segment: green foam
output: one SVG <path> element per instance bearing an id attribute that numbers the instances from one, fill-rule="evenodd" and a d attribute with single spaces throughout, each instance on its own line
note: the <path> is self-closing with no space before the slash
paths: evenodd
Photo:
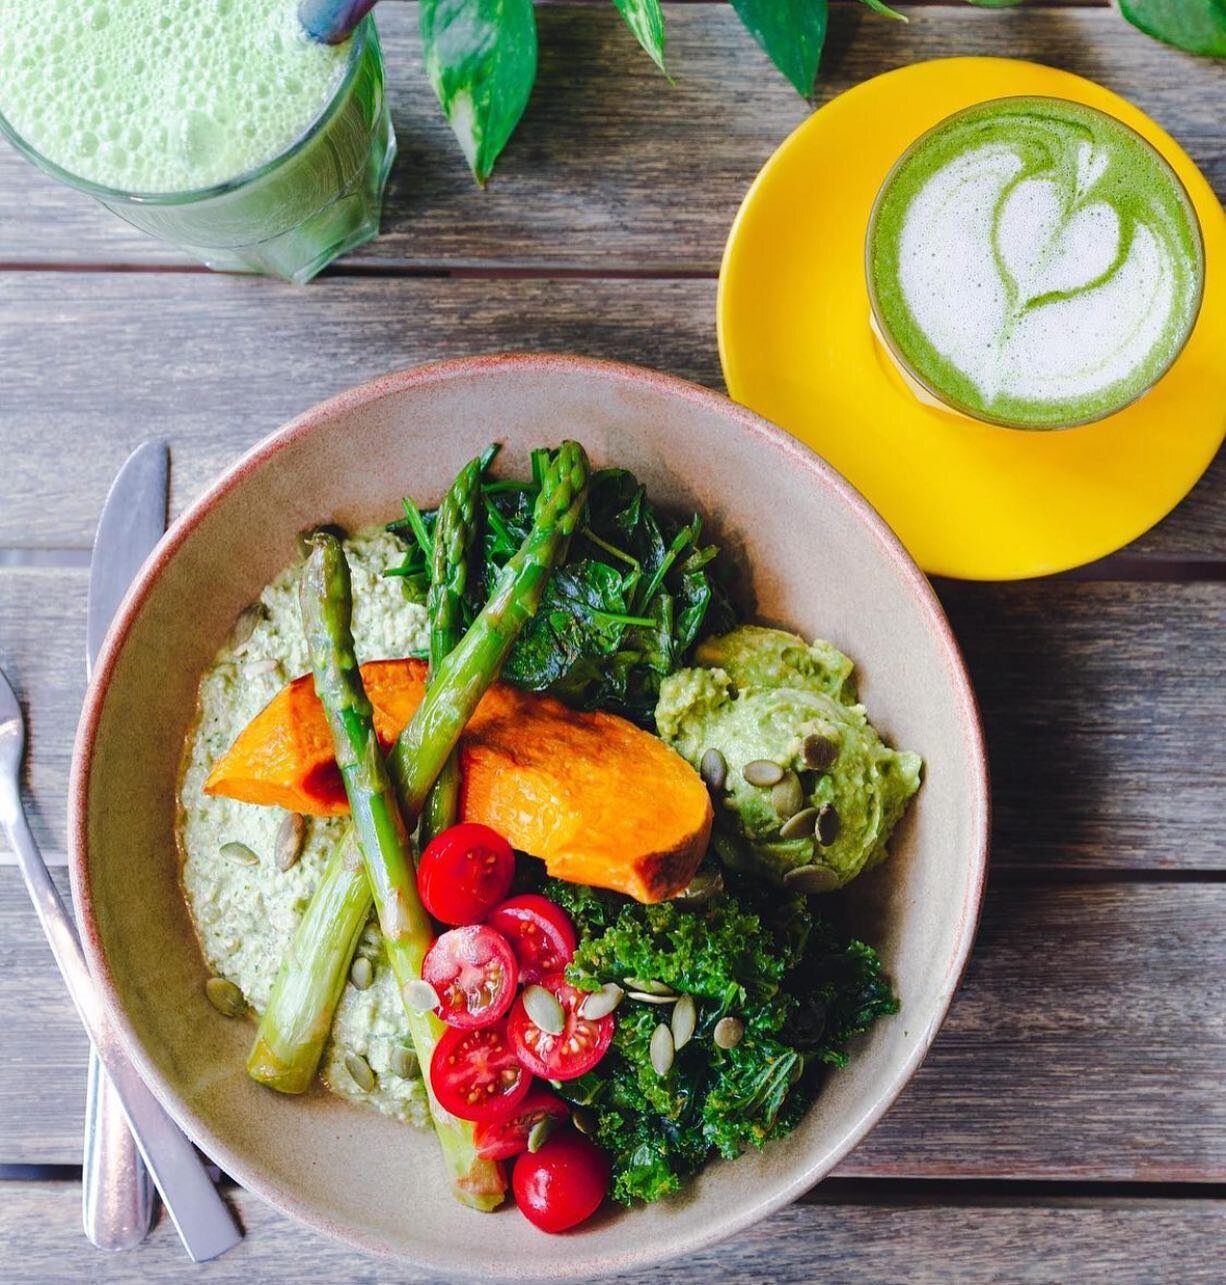
<path id="1" fill-rule="evenodd" d="M 303 134 L 328 103 L 346 67 L 350 47 L 315 44 L 302 33 L 294 0 L 57 0 L 0 0 L 0 111 L 23 141 L 70 174 L 111 188 L 140 193 L 169 193 L 207 188 L 243 175 L 276 156 Z"/>
<path id="2" fill-rule="evenodd" d="M 1171 168 L 1134 132 L 1104 113 L 1059 99 L 1010 97 L 953 116 L 920 139 L 886 182 L 870 232 L 868 256 L 878 322 L 912 374 L 952 405 L 982 419 L 1044 429 L 1098 418 L 1126 405 L 1153 384 L 1179 352 L 1195 319 L 1204 276 L 1196 214 Z"/>

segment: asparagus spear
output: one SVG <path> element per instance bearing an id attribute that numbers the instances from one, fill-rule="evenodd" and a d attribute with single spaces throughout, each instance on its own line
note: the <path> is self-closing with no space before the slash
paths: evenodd
<path id="1" fill-rule="evenodd" d="M 403 815 L 408 826 L 417 818 L 430 788 L 484 692 L 497 677 L 516 637 L 538 608 L 551 571 L 562 560 L 586 499 L 589 465 L 581 446 L 565 442 L 545 473 L 535 507 L 533 528 L 523 545 L 503 569 L 493 594 L 451 657 L 441 665 L 427 695 L 398 742 L 391 765 Z M 280 969 L 247 1069 L 255 1079 L 286 1092 L 304 1092 L 314 1077 L 351 958 L 334 949 L 340 939 L 355 941 L 368 913 L 371 895 L 367 881 L 352 861 L 333 858 Z M 462 664 L 454 661 L 460 650 L 465 651 Z M 467 1201 L 480 1207 L 484 1207 L 476 1196 Z M 331 916 L 325 907 L 338 908 Z"/>
<path id="2" fill-rule="evenodd" d="M 469 550 L 477 528 L 477 515 L 481 494 L 482 458 L 476 458 L 462 469 L 439 508 L 435 522 L 431 582 L 427 598 L 427 608 L 430 624 L 429 649 L 430 672 L 432 680 L 444 659 L 460 640 L 462 629 L 462 601 L 467 584 Z M 455 822 L 457 816 L 460 776 L 457 750 L 453 749 L 432 787 L 424 810 L 422 842 L 426 842 Z"/>
<path id="3" fill-rule="evenodd" d="M 451 751 L 489 684 L 495 680 L 519 634 L 537 610 L 554 567 L 561 562 L 578 523 L 586 498 L 590 467 L 585 451 L 575 442 L 564 442 L 544 473 L 534 509 L 532 528 L 522 545 L 503 568 L 488 601 L 460 642 L 440 664 L 427 695 L 395 746 L 388 765 L 406 814 L 417 813 L 437 773 L 434 754 L 442 744 Z"/>
<path id="4" fill-rule="evenodd" d="M 340 838 L 325 867 L 318 890 L 310 902 L 275 981 L 270 1000 L 247 1063 L 248 1074 L 257 1081 L 284 1093 L 303 1093 L 313 1081 L 349 971 L 357 943 L 373 904 L 370 887 L 362 868 L 362 855 L 351 825 Z"/>
<path id="5" fill-rule="evenodd" d="M 336 759 L 343 779 L 366 880 L 372 890 L 387 953 L 405 1002 L 411 1036 L 421 1065 L 428 1068 L 444 1027 L 434 1014 L 409 1004 L 405 988 L 420 977 L 423 959 L 433 940 L 433 926 L 418 894 L 408 835 L 373 725 L 372 711 L 358 667 L 351 628 L 352 598 L 348 565 L 337 537 L 321 531 L 315 537 L 301 583 L 301 607 L 318 697 L 328 717 Z M 496 1164 L 476 1157 L 471 1126 L 450 1116 L 438 1105 L 426 1076 L 426 1087 L 435 1126 L 459 1197 L 484 1209 L 499 1204 L 506 1187 Z M 361 881 L 360 871 L 351 882 Z"/>

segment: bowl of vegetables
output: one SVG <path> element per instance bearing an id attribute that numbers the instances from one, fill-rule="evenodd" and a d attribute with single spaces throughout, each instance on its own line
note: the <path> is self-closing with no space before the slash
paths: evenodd
<path id="1" fill-rule="evenodd" d="M 318 1230 L 431 1271 L 502 1278 L 584 1278 L 643 1267 L 732 1233 L 797 1196 L 828 1172 L 880 1118 L 924 1057 L 952 997 L 974 939 L 987 856 L 987 771 L 974 698 L 949 627 L 927 582 L 864 499 L 804 446 L 718 394 L 639 368 L 562 356 L 507 356 L 448 362 L 386 376 L 309 411 L 242 458 L 171 527 L 120 610 L 90 688 L 74 754 L 71 823 L 74 898 L 89 958 L 127 1052 L 191 1137 L 241 1184 Z"/>

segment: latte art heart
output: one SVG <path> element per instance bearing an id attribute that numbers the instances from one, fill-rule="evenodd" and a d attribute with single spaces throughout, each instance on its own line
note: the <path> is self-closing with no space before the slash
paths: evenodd
<path id="1" fill-rule="evenodd" d="M 921 380 L 969 413 L 1029 427 L 1081 422 L 1125 405 L 1153 382 L 1182 345 L 1195 314 L 1202 268 L 1193 212 L 1173 175 L 1142 141 L 1110 117 L 1061 100 L 1009 99 L 960 114 L 924 138 L 897 169 L 879 201 L 869 250 L 878 322 Z"/>

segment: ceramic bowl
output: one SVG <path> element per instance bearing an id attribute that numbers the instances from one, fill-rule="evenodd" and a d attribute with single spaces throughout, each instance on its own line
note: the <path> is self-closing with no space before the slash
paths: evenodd
<path id="1" fill-rule="evenodd" d="M 783 432 L 713 392 L 643 369 L 564 356 L 509 356 L 448 362 L 389 375 L 313 408 L 240 459 L 173 525 L 138 577 L 116 618 L 90 688 L 75 749 L 70 820 L 74 898 L 86 950 L 127 1051 L 164 1104 L 196 1142 L 242 1185 L 303 1222 L 352 1244 L 436 1272 L 490 1278 L 577 1279 L 640 1268 L 727 1236 L 797 1197 L 835 1166 L 880 1118 L 918 1066 L 942 1021 L 972 946 L 985 874 L 988 816 L 985 757 L 973 694 L 947 621 L 927 581 L 870 506 L 830 467 Z M 202 993 L 206 972 L 179 888 L 174 829 L 177 767 L 194 712 L 198 681 L 242 607 L 296 555 L 295 533 L 324 520 L 355 528 L 394 516 L 405 492 L 425 505 L 438 501 L 460 464 L 494 440 L 504 443 L 499 469 L 522 474 L 530 448 L 571 436 L 583 442 L 595 463 L 633 469 L 657 501 L 680 512 L 701 511 L 740 569 L 737 594 L 755 603 L 758 618 L 832 640 L 857 661 L 863 700 L 886 739 L 924 755 L 926 782 L 898 833 L 890 860 L 847 893 L 853 924 L 879 948 L 901 998 L 901 1014 L 876 1024 L 791 1136 L 731 1163 L 712 1163 L 684 1195 L 632 1213 L 610 1208 L 575 1233 L 553 1238 L 536 1231 L 512 1208 L 487 1216 L 463 1209 L 448 1196 L 433 1138 L 323 1093 L 283 1098 L 250 1082 L 243 1069 L 252 1026 L 219 1020 Z"/>

